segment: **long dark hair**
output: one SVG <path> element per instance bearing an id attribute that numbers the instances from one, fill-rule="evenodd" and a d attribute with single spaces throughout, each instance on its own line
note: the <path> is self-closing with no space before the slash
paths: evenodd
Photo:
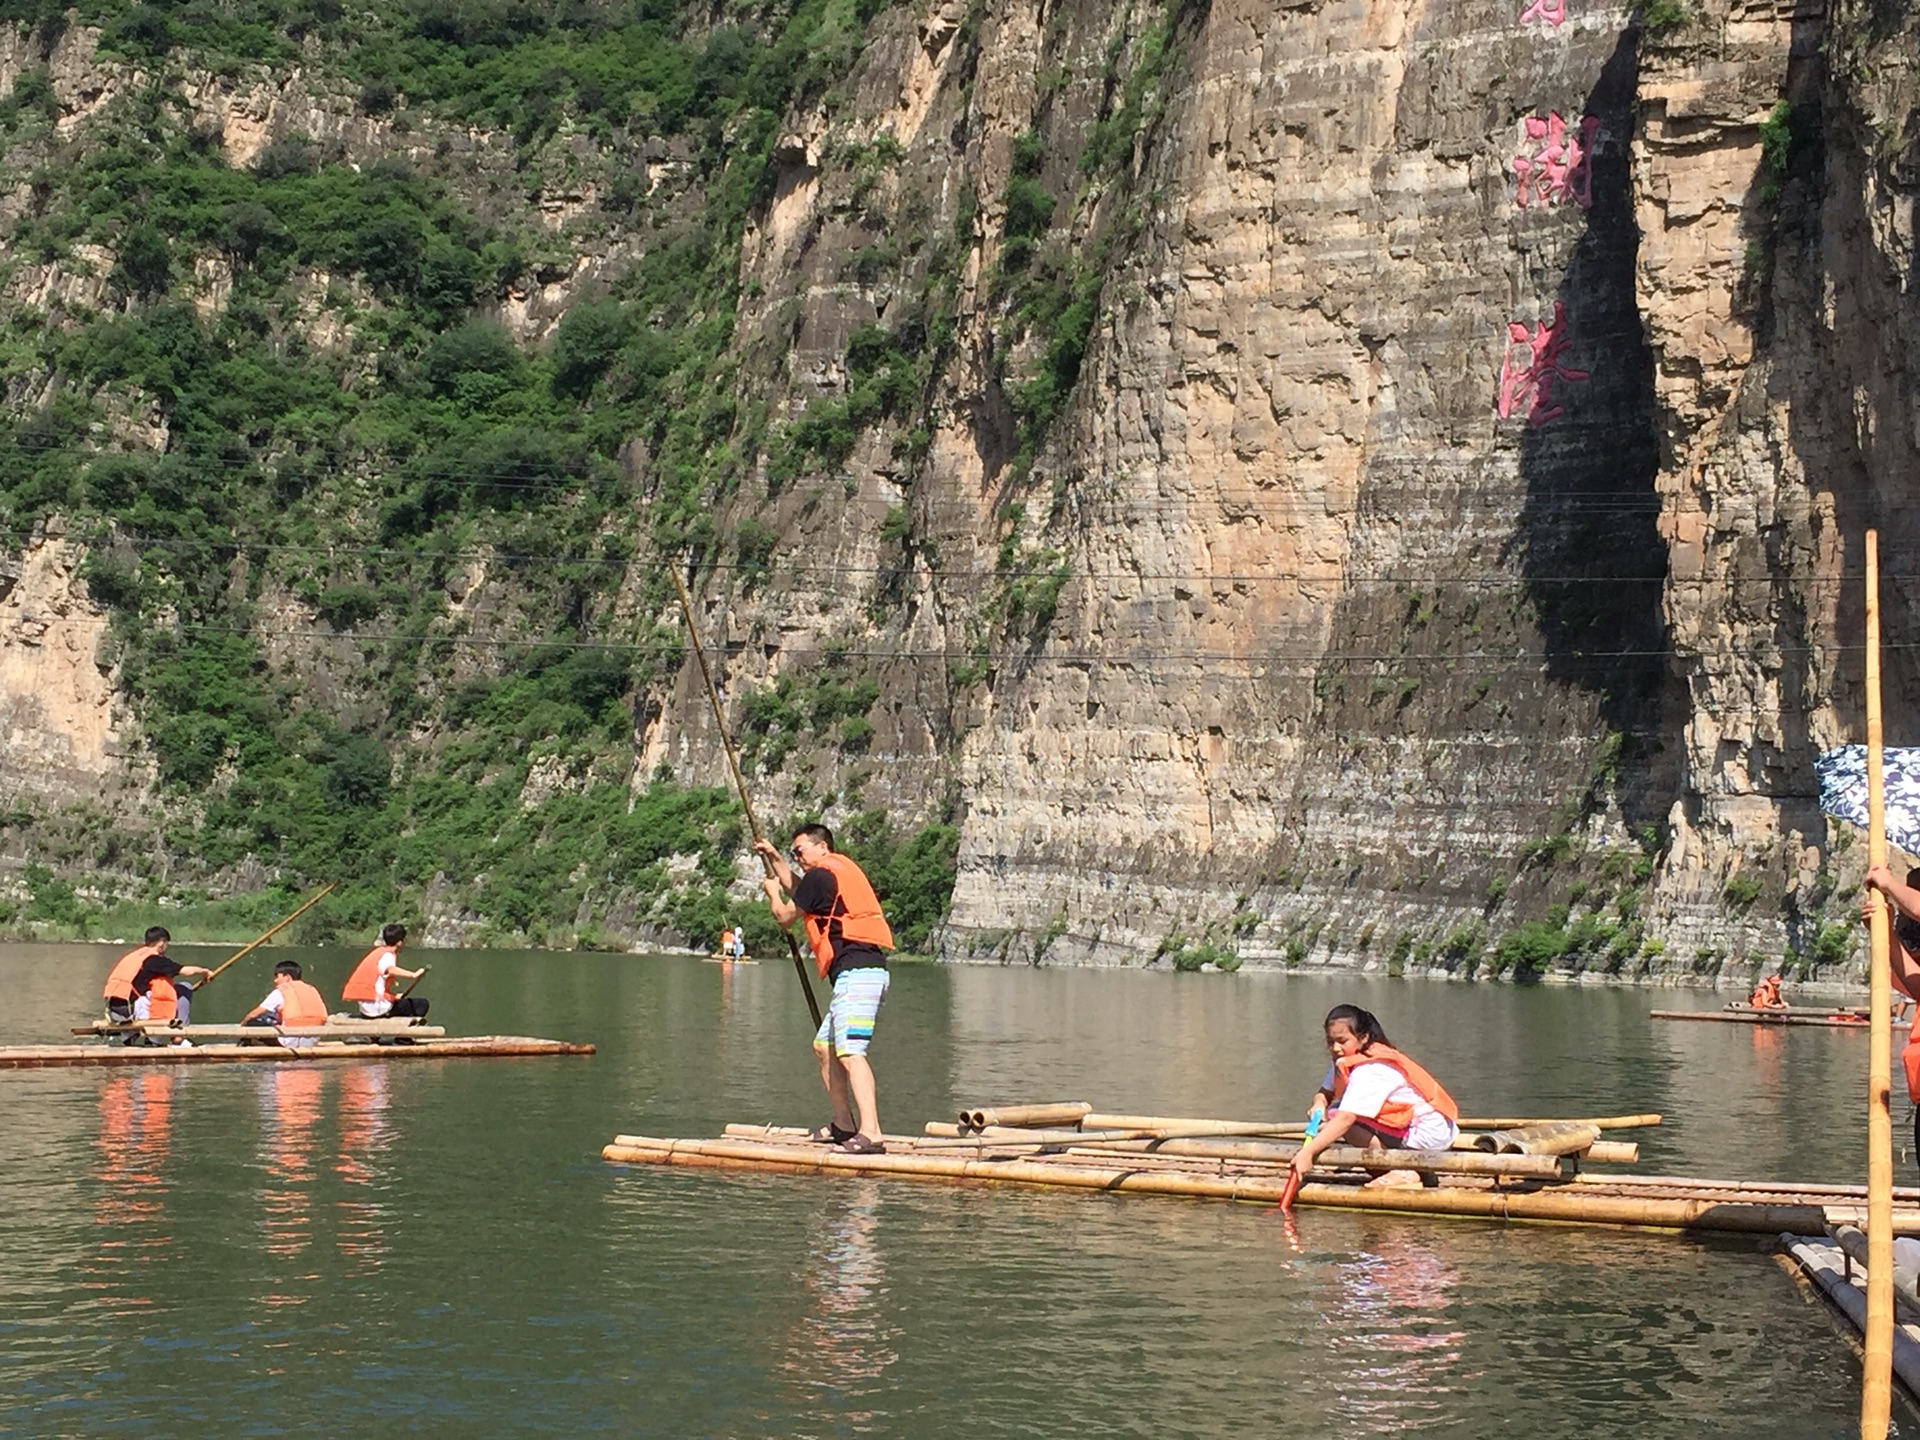
<path id="1" fill-rule="evenodd" d="M 1360 1042 L 1363 1050 L 1375 1043 L 1391 1047 L 1391 1042 L 1379 1021 L 1371 1012 L 1351 1004 L 1342 1004 L 1331 1008 L 1323 1022 L 1323 1029 L 1337 1021 L 1344 1022 Z"/>

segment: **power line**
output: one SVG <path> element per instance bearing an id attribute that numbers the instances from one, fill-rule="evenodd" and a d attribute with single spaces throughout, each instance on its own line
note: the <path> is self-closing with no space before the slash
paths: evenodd
<path id="1" fill-rule="evenodd" d="M 1863 583 L 1864 574 L 1711 576 L 1538 574 L 1510 571 L 1475 576 L 1400 572 L 1373 575 L 1337 570 L 1325 573 L 1283 570 L 1260 572 L 1143 571 L 1128 570 L 1086 571 L 1070 568 L 1064 578 L 1077 582 L 1196 582 L 1208 585 L 1291 583 L 1304 586 L 1331 585 L 1346 590 L 1361 586 L 1423 586 L 1497 589 L 1521 586 L 1578 585 L 1771 586 L 1799 590 L 1822 589 Z M 155 538 L 127 542 L 139 551 L 164 550 L 186 553 L 208 551 L 241 555 L 268 554 L 333 559 L 345 556 L 419 563 L 477 561 L 518 569 L 532 566 L 626 568 L 665 562 L 645 559 L 639 552 L 620 555 L 570 555 L 560 552 L 520 552 L 486 549 L 419 550 L 393 546 L 291 545 L 241 540 L 172 540 Z M 695 572 L 744 575 L 772 583 L 786 576 L 833 575 L 889 576 L 979 582 L 1059 578 L 1057 568 L 975 570 L 925 566 L 906 559 L 894 565 L 808 564 L 699 561 Z M 1883 580 L 1920 581 L 1920 572 L 1881 571 Z"/>
<path id="2" fill-rule="evenodd" d="M 1495 673 L 1543 672 L 1571 664 L 1607 665 L 1628 660 L 1730 658 L 1769 662 L 1791 658 L 1864 652 L 1864 645 L 1842 644 L 1770 647 L 1691 653 L 1669 647 L 1510 655 L 1482 651 L 1444 653 L 1305 651 L 1292 652 L 1166 651 L 1103 652 L 1095 651 L 880 648 L 872 649 L 819 645 L 811 647 L 744 642 L 733 646 L 713 645 L 715 655 L 763 650 L 789 658 L 817 658 L 834 664 L 856 661 L 919 660 L 1011 666 L 1036 663 L 1121 666 L 1168 663 L 1268 665 L 1291 664 L 1313 667 L 1301 673 L 1317 673 L 1328 664 L 1420 663 L 1438 665 L 1495 665 Z M 687 648 L 682 642 L 565 640 L 550 638 L 459 635 L 418 632 L 323 631 L 181 623 L 170 628 L 179 632 L 350 644 L 387 643 L 439 644 L 474 648 L 599 651 L 656 656 L 681 655 Z M 1883 651 L 1920 650 L 1920 642 L 1883 642 Z"/>

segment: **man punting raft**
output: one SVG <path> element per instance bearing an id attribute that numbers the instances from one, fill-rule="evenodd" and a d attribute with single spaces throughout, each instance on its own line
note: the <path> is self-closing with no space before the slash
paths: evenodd
<path id="1" fill-rule="evenodd" d="M 143 944 L 123 954 L 112 967 L 103 988 L 107 1020 L 118 1024 L 136 1020 L 175 1021 L 188 1024 L 192 987 L 182 982 L 185 976 L 210 977 L 212 972 L 207 967 L 182 965 L 166 955 L 171 933 L 165 927 L 155 926 L 146 930 Z"/>
<path id="2" fill-rule="evenodd" d="M 763 884 L 774 919 L 785 928 L 802 918 L 818 974 L 831 984 L 831 1000 L 813 1043 L 832 1110 L 830 1122 L 816 1137 L 858 1155 L 884 1152 L 873 1073 L 866 1054 L 889 982 L 885 951 L 894 948 L 893 938 L 871 883 L 852 859 L 835 851 L 832 831 L 816 823 L 795 831 L 788 857 L 782 857 L 768 840 L 756 840 L 754 848 L 766 858 L 770 874 Z M 797 877 L 789 859 L 802 870 Z"/>
<path id="3" fill-rule="evenodd" d="M 1302 1180 L 1311 1172 L 1316 1156 L 1343 1140 L 1368 1147 L 1445 1152 L 1458 1134 L 1459 1108 L 1447 1091 L 1419 1063 L 1392 1047 L 1377 1017 L 1360 1007 L 1342 1004 L 1329 1011 L 1323 1027 L 1332 1062 L 1310 1109 L 1309 1133 L 1290 1166 Z M 1379 1186 L 1422 1185 L 1420 1173 L 1396 1169 L 1371 1182 Z"/>

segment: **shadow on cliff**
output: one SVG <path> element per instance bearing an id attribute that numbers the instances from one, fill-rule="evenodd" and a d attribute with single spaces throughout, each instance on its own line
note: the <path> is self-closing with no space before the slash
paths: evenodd
<path id="1" fill-rule="evenodd" d="M 1586 100 L 1585 112 L 1602 125 L 1590 160 L 1592 201 L 1587 224 L 1557 288 L 1561 332 L 1571 343 L 1557 356 L 1558 369 L 1508 424 L 1519 425 L 1524 500 L 1517 535 L 1527 596 L 1543 644 L 1546 674 L 1552 681 L 1591 692 L 1605 730 L 1618 735 L 1616 793 L 1625 818 L 1635 828 L 1660 821 L 1675 792 L 1685 691 L 1668 663 L 1669 641 L 1662 605 L 1667 568 L 1667 547 L 1657 528 L 1659 503 L 1654 484 L 1660 461 L 1653 359 L 1638 312 L 1635 271 L 1639 238 L 1632 200 L 1630 157 L 1638 67 L 1636 31 L 1625 31 Z M 1552 323 L 1556 312 L 1549 306 L 1539 323 Z"/>

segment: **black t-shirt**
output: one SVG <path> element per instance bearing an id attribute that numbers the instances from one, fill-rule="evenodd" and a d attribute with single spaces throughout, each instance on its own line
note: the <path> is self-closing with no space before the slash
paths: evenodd
<path id="1" fill-rule="evenodd" d="M 136 973 L 132 983 L 135 994 L 144 996 L 148 993 L 152 980 L 158 976 L 171 980 L 178 976 L 183 967 L 177 962 L 162 954 L 157 954 L 147 958 Z"/>
<path id="2" fill-rule="evenodd" d="M 808 870 L 801 876 L 793 892 L 793 902 L 803 913 L 817 917 L 827 917 L 834 914 L 838 897 L 837 879 L 830 869 L 820 866 Z M 826 978 L 832 983 L 844 971 L 863 968 L 886 968 L 886 955 L 877 947 L 864 942 L 848 942 L 841 937 L 839 923 L 829 921 L 828 933 L 834 957 Z"/>

